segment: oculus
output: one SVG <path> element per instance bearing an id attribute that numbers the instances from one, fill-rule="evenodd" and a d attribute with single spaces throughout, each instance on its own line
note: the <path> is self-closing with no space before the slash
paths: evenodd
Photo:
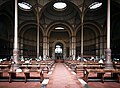
<path id="1" fill-rule="evenodd" d="M 26 11 L 30 11 L 32 7 L 32 5 L 29 5 L 31 4 L 24 2 L 20 2 L 22 3 L 18 3 L 18 5 L 21 9 Z"/>
<path id="2" fill-rule="evenodd" d="M 63 2 L 57 2 L 53 4 L 53 6 L 56 10 L 60 11 L 64 10 L 67 6 L 67 4 Z"/>
<path id="3" fill-rule="evenodd" d="M 89 7 L 91 9 L 96 9 L 102 6 L 102 3 L 100 2 L 96 2 L 92 3 Z"/>

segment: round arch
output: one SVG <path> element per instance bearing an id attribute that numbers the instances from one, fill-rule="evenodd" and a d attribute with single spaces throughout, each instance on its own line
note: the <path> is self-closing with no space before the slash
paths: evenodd
<path id="1" fill-rule="evenodd" d="M 91 25 L 91 26 L 94 26 L 96 29 L 92 29 L 95 32 L 96 35 L 102 35 L 103 34 L 103 31 L 101 31 L 102 30 L 102 27 L 97 22 L 94 22 L 94 21 L 86 21 L 86 22 L 84 22 L 84 26 L 86 26 L 86 25 Z M 78 31 L 82 29 L 80 27 L 81 27 L 81 25 L 78 26 L 76 29 L 76 32 L 75 33 L 77 33 Z M 97 29 L 97 30 L 96 30 Z"/>
<path id="2" fill-rule="evenodd" d="M 57 44 L 61 43 L 63 46 L 63 58 L 67 57 L 66 56 L 66 45 L 64 41 L 62 40 L 57 40 L 53 42 L 52 45 L 52 56 L 55 60 L 55 48 L 56 44 Z"/>
<path id="3" fill-rule="evenodd" d="M 13 42 L 12 44 L 13 40 L 13 32 L 14 34 L 13 27 L 13 23 L 12 25 L 13 21 L 12 22 L 11 18 L 8 14 L 4 13 L 0 13 L 0 42 L 1 40 L 0 49 L 0 57 L 3 58 L 10 58 L 12 54 L 12 50 L 13 46 L 12 47 Z"/>
<path id="4" fill-rule="evenodd" d="M 21 24 L 20 25 L 19 30 L 19 34 L 22 34 L 23 35 L 26 30 L 27 30 L 29 29 L 24 29 L 23 31 L 23 28 L 27 26 L 28 28 L 31 27 L 27 25 L 31 25 L 36 26 L 36 31 L 37 29 L 37 25 L 35 21 L 26 21 Z M 44 33 L 44 27 L 43 29 L 42 25 L 40 25 L 40 29 L 42 32 L 43 35 Z"/>
<path id="5" fill-rule="evenodd" d="M 37 30 L 37 26 L 35 22 L 33 21 L 34 22 L 28 21 L 26 22 L 25 22 L 21 24 L 20 23 L 19 32 L 19 41 L 21 42 L 19 46 L 21 50 L 20 51 L 21 55 L 29 56 L 27 55 L 30 54 L 31 54 L 31 57 L 36 57 L 36 47 L 37 41 L 36 43 L 37 39 L 36 41 L 37 35 L 36 36 Z M 40 55 L 44 54 L 42 52 L 42 47 L 43 43 L 42 45 L 44 31 L 42 26 L 40 24 L 40 33 L 41 31 L 40 36 L 43 36 L 41 37 L 40 38 Z M 28 37 L 30 38 L 26 38 L 29 40 L 24 40 L 24 36 L 23 38 L 24 34 L 28 31 L 30 32 L 30 34 Z M 25 50 L 24 49 L 24 48 L 28 48 L 29 51 Z M 35 29 L 35 32 L 31 32 L 29 30 L 30 30 L 34 31 Z M 33 33 L 34 37 L 31 36 Z M 31 51 L 30 52 L 30 53 L 27 52 Z"/>
<path id="6" fill-rule="evenodd" d="M 12 37 L 13 37 L 14 33 L 13 25 L 13 21 L 12 17 L 7 13 L 9 12 L 2 12 L 1 11 L 0 16 L 5 16 L 1 18 L 7 19 L 7 24 L 5 23 L 6 26 L 8 24 L 10 25 L 5 27 L 9 27 L 7 31 L 8 37 L 10 40 L 11 38 Z M 2 19 L 2 21 L 3 21 L 3 20 Z M 12 35 L 12 36 L 11 36 L 11 35 Z"/>
<path id="7" fill-rule="evenodd" d="M 84 46 L 84 52 L 88 52 L 89 54 L 89 50 L 92 49 L 94 50 L 92 51 L 96 51 L 92 53 L 91 51 L 91 55 L 92 54 L 100 55 L 103 54 L 104 51 L 102 41 L 103 41 L 102 38 L 103 33 L 102 28 L 97 22 L 92 22 L 86 21 L 88 22 L 84 22 L 84 29 L 85 27 L 84 31 L 87 27 L 87 29 L 92 30 L 90 31 L 94 33 L 90 36 L 94 36 L 90 42 L 88 40 L 88 44 L 91 44 L 89 45 Z M 77 26 L 76 35 L 77 36 L 78 31 L 82 30 L 81 29 L 80 26 L 81 28 L 81 24 L 78 28 Z M 81 48 L 78 46 L 77 46 L 77 47 Z M 77 51 L 79 51 L 78 49 Z"/>
<path id="8" fill-rule="evenodd" d="M 58 26 L 62 26 L 66 28 L 70 36 L 71 34 L 71 37 L 74 33 L 73 32 L 73 28 L 69 23 L 62 21 L 56 21 L 58 22 L 54 22 L 49 25 L 46 30 L 46 34 L 44 34 L 49 36 L 52 30 L 50 29 L 53 29 Z"/>

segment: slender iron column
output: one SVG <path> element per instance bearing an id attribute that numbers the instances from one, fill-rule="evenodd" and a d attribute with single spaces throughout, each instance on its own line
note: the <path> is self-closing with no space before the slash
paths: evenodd
<path id="1" fill-rule="evenodd" d="M 113 67 L 112 60 L 111 59 L 111 55 L 110 42 L 110 0 L 108 0 L 107 7 L 107 48 L 105 52 L 106 54 L 106 60 L 105 65 L 105 69 L 112 69 Z"/>
<path id="2" fill-rule="evenodd" d="M 41 9 L 39 5 L 39 0 L 36 0 L 36 10 L 37 22 L 37 58 L 39 58 L 40 54 L 39 56 L 40 52 L 40 28 L 39 30 L 40 23 L 39 18 L 40 18 L 39 14 Z"/>
<path id="3" fill-rule="evenodd" d="M 84 8 L 85 0 L 83 2 L 81 13 L 81 58 L 83 58 L 83 50 L 84 52 L 83 47 L 84 47 L 83 44 L 83 30 L 84 24 L 83 26 L 84 20 Z"/>
<path id="4" fill-rule="evenodd" d="M 81 20 L 81 58 L 83 58 L 83 15 L 82 13 Z"/>
<path id="5" fill-rule="evenodd" d="M 19 55 L 18 42 L 18 0 L 15 0 L 15 22 L 14 26 L 15 24 L 14 29 L 14 43 L 13 56 L 14 65 L 13 68 L 15 71 L 18 67 L 18 61 Z"/>
<path id="6" fill-rule="evenodd" d="M 39 32 L 40 32 L 39 29 L 39 10 L 37 6 L 37 58 L 39 58 L 39 44 L 40 46 L 39 41 L 39 35 L 40 37 Z"/>

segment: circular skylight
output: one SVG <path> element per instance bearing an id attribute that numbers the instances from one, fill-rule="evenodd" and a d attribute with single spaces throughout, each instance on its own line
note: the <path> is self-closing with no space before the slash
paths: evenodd
<path id="1" fill-rule="evenodd" d="M 96 2 L 92 3 L 89 7 L 91 9 L 96 9 L 102 6 L 102 3 L 100 2 Z"/>
<path id="2" fill-rule="evenodd" d="M 62 10 L 66 8 L 67 4 L 63 2 L 57 2 L 53 4 L 53 7 L 58 10 Z"/>
<path id="3" fill-rule="evenodd" d="M 22 3 L 18 3 L 19 7 L 24 10 L 31 10 L 32 6 L 33 5 L 29 5 L 31 4 L 24 2 L 20 2 Z"/>

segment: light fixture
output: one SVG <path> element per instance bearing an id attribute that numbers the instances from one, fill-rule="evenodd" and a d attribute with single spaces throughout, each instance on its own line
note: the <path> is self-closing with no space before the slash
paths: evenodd
<path id="1" fill-rule="evenodd" d="M 31 11 L 32 5 L 29 5 L 31 4 L 24 2 L 20 2 L 22 3 L 18 3 L 19 7 L 23 10 L 29 11 L 30 9 Z"/>
<path id="2" fill-rule="evenodd" d="M 63 30 L 65 28 L 61 27 L 57 27 L 54 29 L 59 30 Z"/>
<path id="3" fill-rule="evenodd" d="M 89 7 L 91 9 L 96 9 L 102 6 L 102 2 L 96 2 L 92 3 Z"/>
<path id="4" fill-rule="evenodd" d="M 53 4 L 53 6 L 55 9 L 60 11 L 65 9 L 67 6 L 67 4 L 63 2 L 57 2 Z"/>

